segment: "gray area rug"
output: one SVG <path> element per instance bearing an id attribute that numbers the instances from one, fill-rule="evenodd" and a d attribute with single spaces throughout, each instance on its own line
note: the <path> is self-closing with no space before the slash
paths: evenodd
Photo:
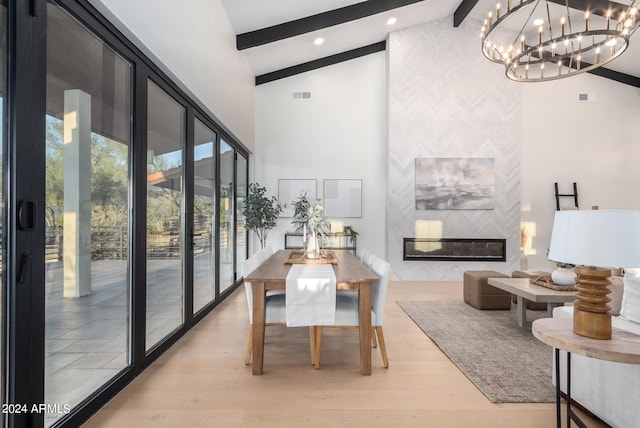
<path id="1" fill-rule="evenodd" d="M 490 401 L 496 403 L 543 403 L 555 401 L 555 391 L 551 383 L 552 369 L 552 348 L 537 340 L 532 334 L 530 328 L 520 328 L 517 324 L 515 310 L 478 310 L 461 301 L 398 301 L 397 303 L 424 332 L 447 356 L 478 388 Z M 545 316 L 545 312 L 526 311 L 528 321 Z"/>

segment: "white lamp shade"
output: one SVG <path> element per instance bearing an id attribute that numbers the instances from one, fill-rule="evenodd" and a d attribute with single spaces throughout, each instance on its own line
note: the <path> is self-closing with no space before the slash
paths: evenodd
<path id="1" fill-rule="evenodd" d="M 628 210 L 576 210 L 572 211 L 557 211 L 555 215 L 548 256 L 549 260 L 580 265 L 615 268 L 640 267 L 640 211 Z"/>

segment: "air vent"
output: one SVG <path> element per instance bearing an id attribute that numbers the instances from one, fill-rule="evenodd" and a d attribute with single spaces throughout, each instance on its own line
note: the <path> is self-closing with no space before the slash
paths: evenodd
<path id="1" fill-rule="evenodd" d="M 596 102 L 598 101 L 598 97 L 596 93 L 578 93 L 578 96 L 577 101 L 580 102 Z"/>
<path id="2" fill-rule="evenodd" d="M 311 100 L 311 92 L 309 91 L 294 91 L 293 94 L 293 99 L 296 100 Z"/>

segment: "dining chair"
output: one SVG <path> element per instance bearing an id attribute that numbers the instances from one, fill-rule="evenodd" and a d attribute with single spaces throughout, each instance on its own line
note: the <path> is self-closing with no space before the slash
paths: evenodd
<path id="1" fill-rule="evenodd" d="M 367 251 L 363 256 L 362 262 L 368 267 L 371 268 L 372 263 L 375 257 L 376 258 L 377 257 L 373 252 L 369 251 Z"/>
<path id="2" fill-rule="evenodd" d="M 369 254 L 369 250 L 365 249 L 358 249 L 356 253 L 356 256 L 362 261 L 363 261 L 365 256 L 366 256 L 368 252 Z"/>
<path id="3" fill-rule="evenodd" d="M 286 315 L 285 294 L 276 294 L 265 296 L 265 326 L 286 325 Z M 250 365 L 252 350 L 253 298 L 253 291 L 251 282 L 244 281 L 247 300 L 249 317 L 249 334 L 245 358 L 245 364 Z M 243 262 L 243 272 L 245 277 L 259 267 L 261 263 L 257 254 L 252 256 Z"/>
<path id="4" fill-rule="evenodd" d="M 265 327 L 272 326 L 286 326 L 286 303 L 284 290 L 271 290 L 266 293 L 265 300 Z M 253 331 L 252 327 L 253 321 L 253 291 L 251 282 L 244 281 L 249 317 L 249 332 L 245 360 L 246 365 L 250 364 L 251 360 L 252 351 Z M 256 269 L 262 264 L 261 259 L 257 253 L 252 256 L 243 262 L 243 273 L 245 277 L 250 273 Z M 314 355 L 316 335 L 316 327 L 309 327 L 311 363 L 315 364 L 314 359 Z"/>
<path id="5" fill-rule="evenodd" d="M 385 369 L 389 367 L 385 341 L 382 327 L 383 323 L 383 315 L 390 274 L 390 264 L 381 258 L 374 256 L 371 263 L 371 269 L 378 277 L 378 281 L 372 284 L 372 313 L 371 317 L 372 331 L 372 341 L 374 348 L 376 344 L 375 338 L 377 337 Z M 316 368 L 320 367 L 320 353 L 322 341 L 322 332 L 323 328 L 358 328 L 359 324 L 359 304 L 357 295 L 339 293 L 336 297 L 336 320 L 335 325 L 316 327 L 315 349 L 313 359 Z"/>

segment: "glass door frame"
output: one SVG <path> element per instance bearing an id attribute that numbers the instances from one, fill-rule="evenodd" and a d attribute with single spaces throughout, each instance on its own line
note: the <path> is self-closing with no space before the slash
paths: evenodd
<path id="1" fill-rule="evenodd" d="M 44 0 L 30 1 L 10 0 L 5 3 L 7 7 L 7 43 L 6 50 L 4 127 L 6 146 L 3 152 L 3 179 L 4 219 L 3 226 L 5 301 L 3 341 L 5 352 L 4 368 L 5 380 L 3 399 L 27 412 L 8 412 L 3 414 L 5 426 L 10 427 L 43 425 L 44 413 L 32 413 L 31 409 L 44 401 L 44 216 L 37 211 L 44 208 L 44 176 L 45 100 L 46 44 L 46 13 Z"/>

